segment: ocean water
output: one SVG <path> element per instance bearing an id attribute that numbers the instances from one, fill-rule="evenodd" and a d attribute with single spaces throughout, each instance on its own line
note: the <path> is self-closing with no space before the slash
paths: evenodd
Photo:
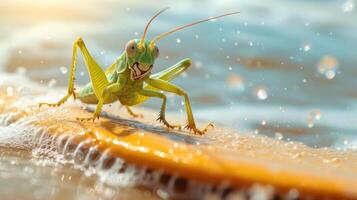
<path id="1" fill-rule="evenodd" d="M 240 131 L 268 135 L 274 137 L 283 135 L 283 140 L 301 141 L 313 147 L 355 148 L 357 124 L 356 111 L 356 69 L 357 57 L 355 48 L 357 44 L 357 30 L 355 4 L 355 0 L 303 1 L 241 1 L 226 0 L 201 2 L 187 1 L 174 2 L 164 1 L 138 1 L 130 3 L 123 1 L 94 1 L 90 3 L 83 1 L 63 1 L 59 2 L 47 1 L 3 1 L 0 5 L 1 16 L 0 23 L 0 71 L 8 73 L 19 73 L 39 83 L 46 84 L 54 89 L 66 86 L 73 42 L 79 36 L 83 37 L 91 53 L 104 69 L 122 53 L 127 40 L 140 37 L 147 22 L 154 13 L 166 6 L 170 6 L 169 10 L 157 18 L 150 28 L 148 35 L 149 39 L 172 28 L 211 16 L 233 11 L 241 11 L 239 15 L 231 16 L 189 28 L 173 34 L 159 42 L 160 55 L 155 64 L 154 72 L 160 71 L 186 57 L 192 58 L 193 66 L 173 82 L 183 88 L 190 94 L 196 118 L 201 121 L 210 121 L 234 128 Z M 169 111 L 184 116 L 184 109 L 182 99 L 169 94 Z M 76 79 L 77 89 L 88 81 L 87 73 L 81 58 L 79 58 Z M 158 109 L 159 100 L 151 100 L 142 106 Z"/>
<path id="2" fill-rule="evenodd" d="M 39 1 L 1 1 L 0 6 L 0 71 L 4 73 L 18 73 L 55 90 L 66 87 L 73 43 L 78 36 L 82 37 L 93 56 L 103 68 L 111 64 L 122 52 L 127 41 L 134 38 L 140 38 L 146 23 L 154 13 L 167 6 L 171 8 L 156 19 L 148 31 L 149 39 L 172 28 L 208 17 L 232 11 L 241 11 L 239 15 L 231 16 L 182 30 L 167 37 L 159 42 L 160 55 L 155 64 L 154 72 L 160 71 L 184 58 L 192 58 L 193 66 L 173 82 L 188 91 L 192 102 L 195 116 L 201 122 L 211 121 L 219 125 L 232 127 L 239 131 L 254 134 L 262 134 L 286 140 L 299 141 L 313 147 L 331 147 L 341 149 L 355 149 L 357 142 L 357 107 L 356 101 L 357 95 L 356 62 L 357 30 L 355 0 L 299 1 L 270 0 L 266 1 L 182 1 L 178 2 L 162 1 L 136 1 L 130 3 L 126 1 L 60 1 Z M 181 98 L 169 94 L 169 112 L 184 116 L 184 108 Z M 76 77 L 78 89 L 89 80 L 83 61 L 79 58 Z M 142 106 L 159 110 L 160 101 L 153 98 Z"/>
<path id="3" fill-rule="evenodd" d="M 127 41 L 134 38 L 140 38 L 146 23 L 160 9 L 169 6 L 170 9 L 157 18 L 149 29 L 148 39 L 181 25 L 227 12 L 240 11 L 240 14 L 198 25 L 173 34 L 161 40 L 158 44 L 160 55 L 154 66 L 154 72 L 160 71 L 184 58 L 192 58 L 193 66 L 173 82 L 186 90 L 191 99 L 195 117 L 201 124 L 211 120 L 218 126 L 232 128 L 242 133 L 266 135 L 280 140 L 301 142 L 314 148 L 329 147 L 342 150 L 347 149 L 356 150 L 357 146 L 357 71 L 357 20 L 356 0 L 342 0 L 286 1 L 282 0 L 250 1 L 220 0 L 194 1 L 183 0 L 174 2 L 161 0 L 151 1 L 140 0 L 135 2 L 121 1 L 46 1 L 42 0 L 28 1 L 13 0 L 0 2 L 0 73 L 7 74 L 15 73 L 56 91 L 65 91 L 72 54 L 72 45 L 76 38 L 82 36 L 91 54 L 103 68 L 109 66 L 122 52 Z M 16 153 L 8 148 L 0 149 L 1 193 L 10 199 L 14 197 L 24 198 L 12 190 L 15 186 L 26 189 L 28 181 L 32 181 L 28 191 L 23 193 L 33 200 L 48 196 L 60 199 L 62 193 L 76 199 L 104 197 L 111 189 L 104 186 L 94 178 L 84 176 L 77 171 L 66 166 L 42 166 L 30 159 L 28 153 Z M 181 98 L 168 93 L 168 112 L 184 117 L 186 112 Z M 76 88 L 83 86 L 89 80 L 81 54 L 78 59 L 76 78 Z M 140 106 L 159 111 L 160 100 L 152 99 Z M 123 188 L 118 197 L 132 197 L 139 191 Z M 14 131 L 0 126 L 0 138 L 4 138 Z M 44 181 L 48 181 L 48 189 L 40 187 Z M 83 192 L 91 192 L 89 196 L 83 196 Z M 52 99 L 56 99 L 62 97 L 60 93 Z M 96 187 L 92 190 L 91 183 L 95 183 Z M 0 86 L 4 82 L 0 78 Z"/>

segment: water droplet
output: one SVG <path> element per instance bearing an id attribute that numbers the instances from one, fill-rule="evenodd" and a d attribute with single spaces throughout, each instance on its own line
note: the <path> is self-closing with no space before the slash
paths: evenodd
<path id="1" fill-rule="evenodd" d="M 336 76 L 336 72 L 338 67 L 338 62 L 336 58 L 332 56 L 324 56 L 319 62 L 317 68 L 318 73 L 324 76 L 328 79 L 332 79 Z"/>
<path id="2" fill-rule="evenodd" d="M 347 0 L 343 2 L 341 6 L 342 11 L 346 13 L 351 12 L 353 11 L 355 7 L 354 2 L 353 0 Z"/>
<path id="3" fill-rule="evenodd" d="M 299 197 L 299 191 L 296 189 L 290 189 L 287 194 L 287 199 L 298 199 Z"/>
<path id="4" fill-rule="evenodd" d="M 100 52 L 101 55 L 103 55 L 107 52 L 103 50 L 103 51 Z"/>
<path id="5" fill-rule="evenodd" d="M 273 199 L 274 190 L 273 186 L 269 185 L 266 185 L 254 184 L 249 188 L 248 193 L 249 199 L 260 200 Z M 248 199 L 242 193 L 242 192 L 239 193 L 242 194 L 239 196 L 234 196 L 237 198 L 231 198 L 233 199 Z M 243 197 L 241 198 L 240 196 L 241 196 Z M 218 199 L 220 199 L 219 197 Z"/>
<path id="6" fill-rule="evenodd" d="M 22 50 L 18 50 L 18 54 L 22 54 Z"/>
<path id="7" fill-rule="evenodd" d="M 195 66 L 198 70 L 199 69 L 202 67 L 202 62 L 201 61 L 197 61 L 196 63 L 195 61 Z"/>
<path id="8" fill-rule="evenodd" d="M 320 120 L 321 118 L 321 114 L 319 110 L 315 110 L 314 112 L 313 110 L 315 117 L 316 120 Z"/>
<path id="9" fill-rule="evenodd" d="M 61 65 L 60 70 L 62 74 L 66 74 L 68 71 L 67 67 L 63 66 L 62 67 Z"/>
<path id="10" fill-rule="evenodd" d="M 251 40 L 249 43 L 249 46 L 253 46 L 253 42 Z"/>
<path id="11" fill-rule="evenodd" d="M 198 39 L 199 37 L 198 33 L 197 35 L 196 33 L 195 38 Z"/>
<path id="12" fill-rule="evenodd" d="M 10 86 L 8 88 L 7 86 L 6 93 L 8 97 L 9 95 L 9 97 L 14 95 L 14 88 Z"/>
<path id="13" fill-rule="evenodd" d="M 331 161 L 331 163 L 335 163 L 335 164 L 340 162 L 341 160 L 338 158 L 332 158 Z"/>
<path id="14" fill-rule="evenodd" d="M 138 32 L 134 32 L 134 35 L 137 36 L 140 34 Z"/>
<path id="15" fill-rule="evenodd" d="M 56 79 L 52 78 L 48 83 L 48 86 L 51 87 L 55 86 L 56 82 L 57 82 Z"/>
<path id="16" fill-rule="evenodd" d="M 237 74 L 230 74 L 227 78 L 227 82 L 229 86 L 230 87 L 234 89 L 236 89 L 240 91 L 244 91 L 245 87 L 244 81 L 242 77 Z"/>
<path id="17" fill-rule="evenodd" d="M 283 138 L 283 134 L 279 132 L 276 132 L 274 138 L 278 140 L 282 140 Z"/>
<path id="18" fill-rule="evenodd" d="M 262 126 L 266 125 L 266 121 L 264 120 L 262 120 L 261 123 L 261 125 L 264 125 Z"/>
<path id="19" fill-rule="evenodd" d="M 332 164 L 330 163 L 334 164 L 338 164 L 341 160 L 338 158 L 333 158 L 331 159 L 325 159 L 324 158 L 323 163 L 328 164 Z"/>
<path id="20" fill-rule="evenodd" d="M 83 72 L 82 70 L 80 73 L 80 76 L 84 76 L 85 74 L 84 70 Z"/>
<path id="21" fill-rule="evenodd" d="M 258 99 L 261 100 L 266 100 L 268 98 L 268 94 L 266 89 L 263 87 L 257 87 L 255 90 L 255 94 Z"/>
<path id="22" fill-rule="evenodd" d="M 305 52 L 310 51 L 311 47 L 311 45 L 307 43 L 306 43 L 303 45 L 303 49 Z"/>
<path id="23" fill-rule="evenodd" d="M 314 110 L 310 112 L 307 118 L 307 123 L 309 128 L 312 128 L 314 125 L 316 120 L 320 120 L 321 118 L 321 114 L 320 110 Z"/>
<path id="24" fill-rule="evenodd" d="M 325 75 L 327 79 L 333 79 L 335 76 L 335 72 L 333 71 L 327 71 Z"/>
<path id="25" fill-rule="evenodd" d="M 349 141 L 346 139 L 344 139 L 343 143 L 344 145 L 348 145 Z"/>
<path id="26" fill-rule="evenodd" d="M 18 67 L 16 71 L 16 73 L 21 74 L 19 75 L 24 75 L 26 73 L 27 69 L 23 67 Z"/>
<path id="27" fill-rule="evenodd" d="M 180 38 L 176 38 L 176 43 L 181 43 L 181 39 Z"/>
<path id="28" fill-rule="evenodd" d="M 226 41 L 226 39 L 224 38 L 222 38 L 222 42 L 225 43 Z"/>
<path id="29" fill-rule="evenodd" d="M 230 67 L 229 65 L 228 70 L 231 71 L 232 69 L 231 65 Z"/>
<path id="30" fill-rule="evenodd" d="M 302 153 L 297 153 L 292 156 L 292 159 L 301 159 L 304 153 L 305 152 L 300 152 Z"/>

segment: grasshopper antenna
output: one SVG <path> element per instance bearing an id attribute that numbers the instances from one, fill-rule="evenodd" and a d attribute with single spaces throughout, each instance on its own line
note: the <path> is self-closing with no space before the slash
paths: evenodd
<path id="1" fill-rule="evenodd" d="M 147 24 L 145 28 L 141 39 L 139 45 L 139 47 L 142 47 L 144 43 L 145 38 L 147 34 L 147 31 L 150 25 L 153 21 L 155 18 L 168 9 L 170 8 L 168 7 L 165 8 L 161 10 L 152 17 Z"/>
<path id="2" fill-rule="evenodd" d="M 162 39 L 164 37 L 182 29 L 196 25 L 200 23 L 206 22 L 211 20 L 223 17 L 240 13 L 241 12 L 230 12 L 232 13 L 228 13 L 221 15 L 217 16 L 208 18 L 203 20 L 199 21 L 193 23 L 178 27 L 172 30 L 165 33 L 159 35 L 154 38 L 151 42 L 150 46 L 154 46 L 158 40 Z"/>

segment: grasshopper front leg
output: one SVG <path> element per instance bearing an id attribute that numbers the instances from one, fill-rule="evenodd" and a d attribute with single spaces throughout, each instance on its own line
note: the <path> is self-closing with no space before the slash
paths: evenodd
<path id="1" fill-rule="evenodd" d="M 155 97 L 160 98 L 163 100 L 161 107 L 161 108 L 158 119 L 157 120 L 161 122 L 168 128 L 174 129 L 175 128 L 181 129 L 181 126 L 179 125 L 172 125 L 168 123 L 165 117 L 166 106 L 167 96 L 157 91 L 150 90 L 146 89 L 141 89 L 143 90 L 138 91 L 139 94 L 143 96 L 151 97 Z"/>
<path id="2" fill-rule="evenodd" d="M 145 82 L 152 86 L 161 90 L 174 93 L 184 97 L 186 110 L 188 122 L 185 128 L 186 128 L 191 131 L 191 130 L 196 134 L 204 135 L 203 134 L 208 131 L 208 127 L 213 127 L 213 123 L 208 123 L 204 129 L 200 130 L 196 128 L 196 126 L 192 112 L 192 111 L 189 99 L 187 94 L 184 90 L 177 86 L 169 82 L 160 79 L 148 78 L 144 80 L 146 81 Z"/>
<path id="3" fill-rule="evenodd" d="M 134 110 L 133 112 L 129 106 L 125 106 L 125 108 L 130 115 L 135 118 L 139 118 L 137 117 L 142 118 L 144 117 L 143 114 L 138 114 L 134 113 Z"/>

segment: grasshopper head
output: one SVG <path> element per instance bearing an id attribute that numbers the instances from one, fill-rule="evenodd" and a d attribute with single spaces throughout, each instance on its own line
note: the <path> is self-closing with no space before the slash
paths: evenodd
<path id="1" fill-rule="evenodd" d="M 159 55 L 159 51 L 156 45 L 150 45 L 150 41 L 146 40 L 142 42 L 141 43 L 139 39 L 133 39 L 135 40 L 131 40 L 126 44 L 125 51 L 129 67 L 131 71 L 131 76 L 132 80 L 138 80 L 143 78 L 151 72 L 155 60 L 158 56 Z"/>
<path id="2" fill-rule="evenodd" d="M 205 22 L 222 17 L 239 13 L 240 12 L 233 12 L 209 18 L 178 27 L 167 32 L 161 34 L 155 37 L 150 41 L 146 39 L 147 31 L 150 25 L 156 17 L 169 8 L 164 8 L 157 13 L 150 19 L 145 28 L 142 36 L 140 40 L 138 39 L 133 40 L 129 41 L 126 45 L 126 54 L 130 70 L 131 68 L 131 76 L 132 80 L 138 80 L 143 78 L 151 72 L 155 59 L 158 57 L 159 51 L 156 44 L 159 40 L 177 31 Z"/>

